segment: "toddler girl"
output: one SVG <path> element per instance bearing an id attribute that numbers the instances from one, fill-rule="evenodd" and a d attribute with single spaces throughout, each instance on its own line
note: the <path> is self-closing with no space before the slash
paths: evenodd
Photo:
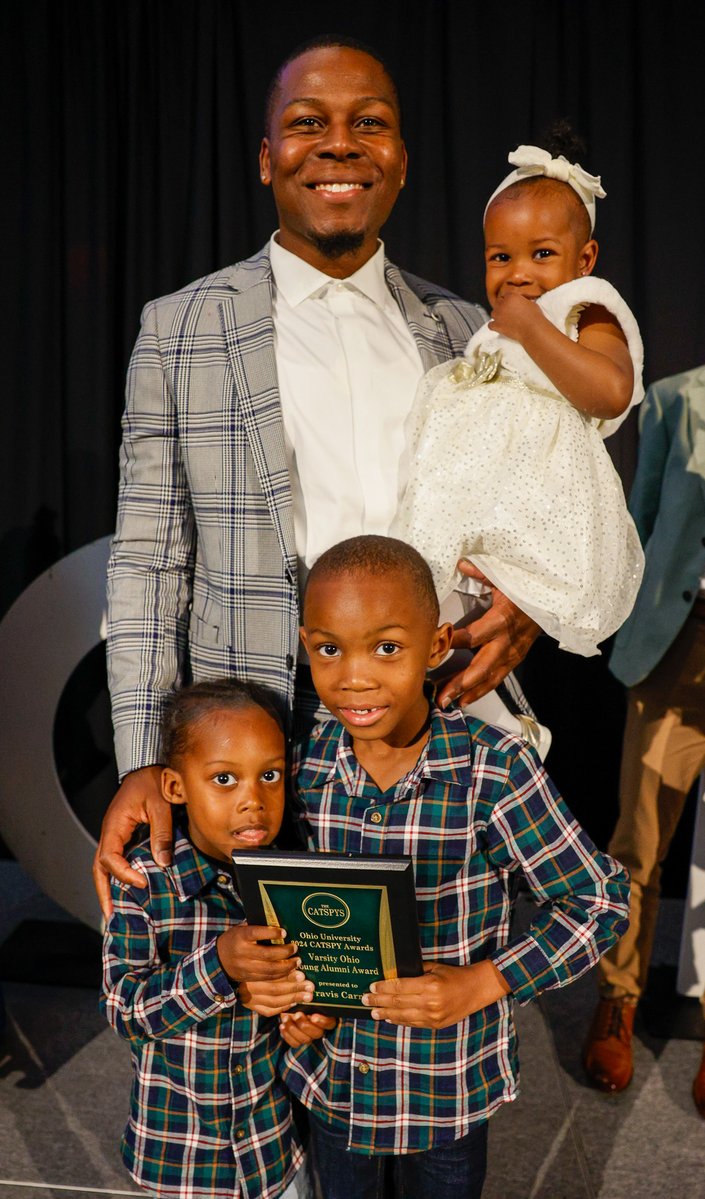
<path id="1" fill-rule="evenodd" d="M 567 159 L 537 147 L 521 146 L 508 159 L 516 167 L 491 196 L 484 215 L 486 284 L 492 319 L 471 338 L 462 359 L 436 367 L 424 377 L 410 419 L 410 464 L 395 535 L 413 544 L 430 563 L 441 601 L 458 587 L 457 559 L 465 557 L 564 648 L 588 656 L 622 624 L 632 607 L 643 571 L 643 555 L 635 527 L 626 507 L 622 486 L 602 441 L 642 397 L 643 350 L 636 320 L 610 283 L 591 276 L 599 249 L 593 237 L 596 198 L 605 196 L 598 179 Z"/>

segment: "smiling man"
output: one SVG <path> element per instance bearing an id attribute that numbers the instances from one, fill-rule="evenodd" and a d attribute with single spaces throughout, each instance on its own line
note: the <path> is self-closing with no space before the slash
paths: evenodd
<path id="1" fill-rule="evenodd" d="M 420 378 L 427 369 L 457 355 L 486 317 L 482 309 L 395 268 L 385 257 L 379 234 L 407 177 L 397 89 L 378 55 L 345 38 L 321 38 L 296 51 L 280 68 L 269 91 L 260 160 L 261 182 L 273 190 L 280 226 L 262 252 L 147 305 L 128 373 L 117 530 L 109 570 L 108 661 L 120 789 L 106 817 L 94 875 L 105 911 L 109 909 L 108 873 L 136 886 L 142 882 L 123 860 L 122 849 L 138 822 L 151 822 L 156 859 L 168 863 L 171 843 L 169 808 L 159 797 L 159 722 L 166 695 L 182 681 L 228 675 L 265 683 L 277 690 L 290 711 L 313 714 L 316 704 L 307 664 L 298 651 L 299 595 L 308 571 L 321 552 L 347 536 L 388 533 L 396 513 L 404 451 L 404 424 Z M 470 667 L 446 684 L 442 693 L 472 701 L 493 688 L 525 654 L 538 628 L 499 592 L 488 613 L 455 641 L 480 650 Z"/>

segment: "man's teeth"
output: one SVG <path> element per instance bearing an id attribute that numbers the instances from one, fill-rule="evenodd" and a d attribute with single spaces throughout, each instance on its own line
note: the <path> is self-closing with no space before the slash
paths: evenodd
<path id="1" fill-rule="evenodd" d="M 344 192 L 356 190 L 364 190 L 364 185 L 357 183 L 324 183 L 315 185 L 315 190 L 324 190 L 334 192 Z"/>

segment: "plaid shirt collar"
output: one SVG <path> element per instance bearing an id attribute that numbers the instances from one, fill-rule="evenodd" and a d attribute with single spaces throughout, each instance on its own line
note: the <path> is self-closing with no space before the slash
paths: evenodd
<path id="1" fill-rule="evenodd" d="M 209 890 L 222 874 L 231 875 L 229 863 L 217 863 L 196 849 L 187 836 L 185 826 L 181 826 L 177 831 L 175 840 L 172 865 L 165 870 L 172 883 L 179 900 L 183 902 L 197 899 L 200 895 Z"/>
<path id="2" fill-rule="evenodd" d="M 431 703 L 431 719 L 428 739 L 412 769 L 394 787 L 394 798 L 399 794 L 418 793 L 426 780 L 436 780 L 445 785 L 457 785 L 467 793 L 472 784 L 473 756 L 473 744 L 464 715 L 460 709 L 440 710 L 429 692 Z M 328 721 L 313 733 L 320 738 L 315 759 L 304 765 L 298 770 L 297 785 L 300 790 L 317 790 L 338 779 L 347 791 L 358 790 L 367 778 L 354 753 L 351 735 L 338 722 Z"/>

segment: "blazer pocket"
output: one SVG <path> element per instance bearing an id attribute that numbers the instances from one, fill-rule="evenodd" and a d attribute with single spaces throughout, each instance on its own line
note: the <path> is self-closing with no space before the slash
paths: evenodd
<path id="1" fill-rule="evenodd" d="M 210 595 L 202 596 L 194 594 L 192 603 L 189 627 L 189 639 L 191 643 L 220 646 L 224 644 L 223 630 L 224 626 L 222 606 Z"/>

